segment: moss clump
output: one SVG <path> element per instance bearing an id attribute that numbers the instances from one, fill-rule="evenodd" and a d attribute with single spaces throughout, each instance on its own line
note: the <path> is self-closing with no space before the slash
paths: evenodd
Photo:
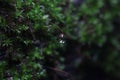
<path id="1" fill-rule="evenodd" d="M 0 56 L 1 61 L 0 62 L 0 79 L 2 80 L 7 77 L 11 76 L 15 80 L 21 79 L 24 80 L 30 80 L 34 79 L 36 80 L 41 79 L 46 76 L 46 71 L 43 69 L 42 64 L 44 60 L 44 55 L 52 54 L 52 52 L 54 52 L 57 47 L 53 45 L 59 45 L 58 38 L 55 34 L 59 34 L 58 28 L 61 27 L 59 23 L 63 23 L 63 16 L 64 16 L 61 12 L 62 10 L 60 6 L 58 6 L 62 4 L 61 3 L 59 0 L 52 0 L 54 1 L 48 0 L 16 0 L 18 1 L 12 0 L 6 0 L 4 1 L 0 1 L 0 47 Z"/>

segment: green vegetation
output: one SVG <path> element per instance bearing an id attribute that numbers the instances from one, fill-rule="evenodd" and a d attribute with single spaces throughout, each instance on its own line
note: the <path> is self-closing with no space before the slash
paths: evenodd
<path id="1" fill-rule="evenodd" d="M 60 68 L 65 69 L 63 68 L 67 66 L 61 64 L 62 61 L 64 61 L 64 56 L 62 56 L 64 52 L 67 48 L 67 41 L 72 40 L 80 44 L 81 48 L 80 49 L 82 54 L 92 59 L 93 61 L 96 57 L 95 62 L 97 63 L 103 68 L 106 73 L 111 73 L 111 75 L 119 78 L 120 79 L 119 75 L 120 73 L 120 60 L 119 56 L 120 50 L 120 27 L 119 29 L 120 23 L 120 1 L 118 0 L 100 0 L 96 2 L 95 0 L 85 0 L 81 5 L 76 7 L 69 2 L 69 4 L 64 0 L 63 1 L 59 0 L 4 0 L 0 0 L 0 77 L 1 75 L 0 80 L 6 80 L 6 77 L 13 77 L 13 80 L 45 80 L 49 77 L 47 73 L 46 68 L 49 64 L 45 63 L 52 58 L 49 56 L 54 56 L 53 63 L 58 60 L 57 67 L 58 68 Z M 62 39 L 65 43 L 59 43 Z M 60 37 L 61 34 L 65 35 L 63 36 L 65 37 Z M 84 45 L 87 48 L 83 49 Z M 79 62 L 78 66 L 82 65 Z M 69 57 L 69 53 L 65 53 L 68 55 Z"/>
<path id="2" fill-rule="evenodd" d="M 24 0 L 26 1 L 21 0 L 13 1 L 15 0 L 12 0 L 8 1 L 2 1 L 0 2 L 5 4 L 1 4 L 2 8 L 1 6 L 0 12 L 4 12 L 4 14 L 1 14 L 0 19 L 0 46 L 1 50 L 6 49 L 2 52 L 5 52 L 5 54 L 2 54 L 6 56 L 6 60 L 1 61 L 0 64 L 0 72 L 1 78 L 0 80 L 3 80 L 3 77 L 6 76 L 13 76 L 13 79 L 16 80 L 20 79 L 23 80 L 29 80 L 33 79 L 37 80 L 41 78 L 46 76 L 46 72 L 43 68 L 42 66 L 44 59 L 44 55 L 52 55 L 53 51 L 56 55 L 55 49 L 58 47 L 60 47 L 60 43 L 58 41 L 59 38 L 54 35 L 60 33 L 58 32 L 57 31 L 60 26 L 60 23 L 62 23 L 63 17 L 64 16 L 61 12 L 62 8 L 58 6 L 61 4 L 59 0 L 49 1 L 51 0 Z"/>

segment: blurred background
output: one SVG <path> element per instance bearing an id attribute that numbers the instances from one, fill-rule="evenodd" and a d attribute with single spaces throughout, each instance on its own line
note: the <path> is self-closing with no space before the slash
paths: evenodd
<path id="1" fill-rule="evenodd" d="M 66 16 L 69 16 L 66 20 L 68 28 L 65 28 L 65 33 L 61 33 L 64 35 L 63 38 L 63 42 L 64 48 L 65 48 L 63 52 L 60 52 L 60 53 L 64 59 L 65 60 L 63 64 L 65 65 L 64 71 L 66 71 L 70 76 L 68 76 L 68 79 L 65 79 L 66 80 L 120 80 L 120 56 L 120 33 L 119 35 L 120 29 L 120 1 L 118 0 L 98 0 L 100 1 L 94 0 L 66 0 L 66 4 L 67 5 L 63 6 L 63 11 Z M 64 72 L 62 76 L 64 77 L 65 75 L 64 76 L 65 73 Z M 68 31 L 70 33 L 67 33 L 67 29 Z M 63 78 L 60 80 L 64 80 Z"/>

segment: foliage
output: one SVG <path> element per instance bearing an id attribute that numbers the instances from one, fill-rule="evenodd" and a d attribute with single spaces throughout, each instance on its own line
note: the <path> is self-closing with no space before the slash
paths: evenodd
<path id="1" fill-rule="evenodd" d="M 67 4 L 68 0 L 32 0 L 0 0 L 0 77 L 1 80 L 6 80 L 6 78 L 11 77 L 15 80 L 33 80 L 46 79 L 47 75 L 46 66 L 48 61 L 46 60 L 50 60 L 54 62 L 60 61 L 60 59 L 64 59 L 59 56 L 65 52 L 59 54 L 61 49 L 61 51 L 62 51 L 66 50 L 68 45 L 66 44 L 70 41 L 68 40 L 73 40 L 80 44 L 80 49 L 82 54 L 90 58 L 95 62 L 97 63 L 108 73 L 110 72 L 113 76 L 119 77 L 120 71 L 120 66 L 119 62 L 120 62 L 119 56 L 120 50 L 120 37 L 119 33 L 120 29 L 119 27 L 120 15 L 119 5 L 120 1 L 118 0 L 100 0 L 96 2 L 95 0 L 85 0 L 81 3 L 79 7 L 74 5 L 72 5 L 72 3 Z M 59 62 L 56 67 L 63 67 Z M 65 35 L 63 36 L 65 37 L 61 37 L 61 34 Z M 55 65 L 52 62 L 51 65 Z M 84 47 L 85 45 L 85 49 L 83 49 Z M 52 58 L 55 57 L 55 59 Z"/>
<path id="2" fill-rule="evenodd" d="M 57 46 L 54 45 L 58 45 L 59 48 L 60 46 L 58 34 L 61 32 L 57 30 L 60 26 L 61 28 L 60 23 L 64 23 L 62 21 L 64 16 L 61 12 L 62 8 L 58 6 L 62 4 L 61 3 L 59 0 L 52 0 L 54 1 L 48 0 L 16 0 L 18 1 L 12 0 L 6 0 L 4 1 L 0 1 L 2 3 L 4 3 L 0 5 L 2 6 L 0 10 L 0 50 L 0 55 L 3 56 L 5 57 L 0 59 L 3 59 L 3 61 L 0 61 L 0 79 L 3 80 L 4 77 L 7 76 L 12 76 L 14 80 L 19 80 L 17 79 L 26 80 L 36 79 L 37 80 L 41 78 L 46 76 L 46 72 L 43 68 L 44 55 L 52 55 L 52 53 L 56 54 L 55 49 L 56 51 Z"/>

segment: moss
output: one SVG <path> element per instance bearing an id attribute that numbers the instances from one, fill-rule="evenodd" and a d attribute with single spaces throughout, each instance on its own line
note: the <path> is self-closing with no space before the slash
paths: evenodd
<path id="1" fill-rule="evenodd" d="M 77 41 L 75 42 L 81 44 L 81 49 L 84 47 L 83 44 L 88 46 L 83 50 L 82 51 L 84 55 L 92 58 L 94 57 L 90 55 L 99 55 L 98 60 L 106 72 L 110 72 L 114 73 L 111 75 L 119 76 L 119 70 L 114 69 L 117 67 L 119 69 L 120 64 L 118 63 L 120 60 L 118 59 L 120 42 L 119 41 L 119 28 L 117 28 L 119 25 L 119 16 L 120 18 L 119 12 L 120 14 L 119 7 L 119 0 L 101 0 L 96 2 L 93 0 L 86 0 L 84 1 L 76 7 L 74 6 L 76 3 L 73 6 L 69 1 L 53 0 L 6 0 L 2 1 L 0 0 L 0 60 L 1 58 L 0 65 L 0 72 L 1 80 L 4 78 L 11 76 L 16 80 L 19 79 L 33 80 L 33 79 L 37 80 L 42 79 L 48 77 L 46 73 L 46 67 L 44 70 L 44 66 L 50 64 L 45 64 L 50 62 L 52 66 L 56 67 L 56 62 L 60 63 L 59 60 L 61 56 L 59 49 L 63 52 L 66 48 L 67 43 L 70 40 Z M 65 35 L 63 36 L 65 37 L 60 37 L 61 34 Z M 64 43 L 60 43 L 60 41 L 64 41 Z M 95 44 L 97 48 L 94 47 Z M 105 52 L 105 57 L 104 55 Z M 112 62 L 113 64 L 110 63 Z"/>

